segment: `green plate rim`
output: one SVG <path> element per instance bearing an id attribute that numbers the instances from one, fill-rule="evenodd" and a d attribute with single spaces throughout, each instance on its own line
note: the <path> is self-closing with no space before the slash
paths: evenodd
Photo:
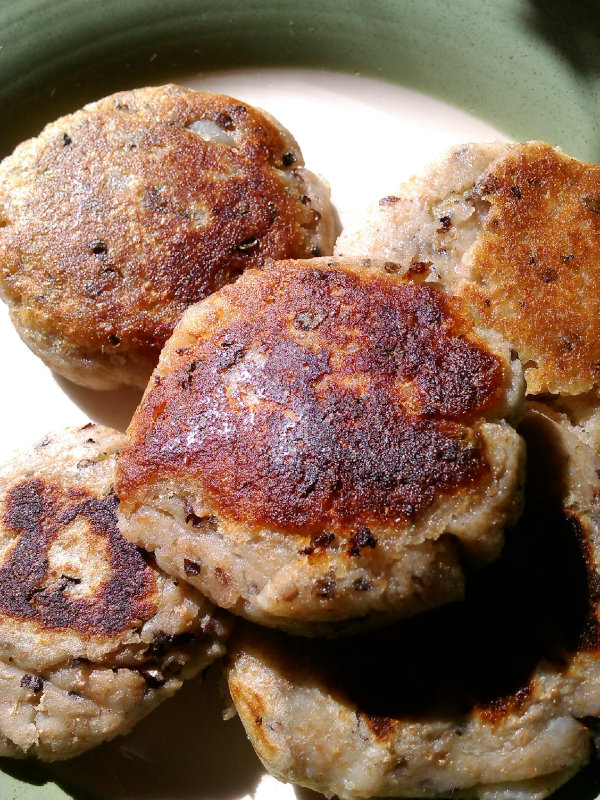
<path id="1" fill-rule="evenodd" d="M 290 66 L 319 68 L 375 77 L 425 92 L 477 116 L 514 139 L 544 139 L 579 158 L 600 161 L 600 8 L 588 0 L 571 0 L 566 14 L 563 0 L 371 0 L 251 0 L 105 0 L 102 4 L 81 0 L 4 0 L 0 7 L 0 99 L 4 124 L 0 133 L 0 157 L 10 153 L 19 141 L 38 133 L 44 124 L 97 98 L 122 89 L 163 82 L 199 72 L 249 66 Z M 0 795 L 7 800 L 58 800 L 75 795 L 51 782 L 43 766 L 5 761 L 0 776 Z M 592 800 L 600 793 L 599 771 L 589 767 L 553 796 L 558 800 Z"/>

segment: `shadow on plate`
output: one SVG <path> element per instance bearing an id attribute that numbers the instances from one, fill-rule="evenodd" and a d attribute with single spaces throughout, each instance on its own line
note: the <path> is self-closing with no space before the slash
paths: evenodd
<path id="1" fill-rule="evenodd" d="M 53 372 L 55 381 L 65 394 L 95 422 L 112 427 L 124 432 L 128 425 L 142 397 L 142 389 L 128 388 L 119 390 L 99 391 L 79 386 Z"/>
<path id="2" fill-rule="evenodd" d="M 526 22 L 532 31 L 547 41 L 564 56 L 578 73 L 588 77 L 594 77 L 600 75 L 600 14 L 596 6 L 587 0 L 573 0 L 566 6 L 563 0 L 529 0 L 526 15 Z"/>
<path id="3" fill-rule="evenodd" d="M 325 800 L 325 796 L 313 790 L 303 787 L 294 787 L 294 793 L 297 799 L 298 800 Z"/>
<path id="4" fill-rule="evenodd" d="M 566 784 L 554 793 L 548 800 L 581 800 L 596 800 L 600 795 L 600 772 L 597 761 L 593 761 L 590 765 L 582 770 L 576 775 Z"/>
<path id="5" fill-rule="evenodd" d="M 217 666 L 208 670 L 204 684 L 200 679 L 190 682 L 172 699 L 165 702 L 128 735 L 114 740 L 70 761 L 56 762 L 44 768 L 31 764 L 14 777 L 39 785 L 43 778 L 54 782 L 76 800 L 207 800 L 227 800 L 253 794 L 264 772 L 245 735 L 238 718 L 224 723 L 222 718 L 223 702 L 217 690 L 221 672 Z"/>

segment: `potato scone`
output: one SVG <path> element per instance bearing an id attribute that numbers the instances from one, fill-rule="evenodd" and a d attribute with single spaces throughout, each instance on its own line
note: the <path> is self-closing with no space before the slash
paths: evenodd
<path id="1" fill-rule="evenodd" d="M 542 142 L 471 144 L 452 149 L 420 176 L 414 178 L 391 195 L 383 198 L 360 230 L 344 232 L 335 248 L 339 254 L 382 257 L 404 264 L 425 261 L 451 290 L 460 294 L 471 303 L 481 324 L 498 331 L 515 346 L 524 365 L 528 392 L 573 396 L 592 391 L 596 403 L 600 372 L 600 166 L 579 161 Z"/>
<path id="2" fill-rule="evenodd" d="M 156 567 L 153 560 L 121 536 L 117 524 L 117 498 L 113 489 L 115 460 L 125 437 L 115 431 L 91 424 L 47 437 L 30 452 L 21 454 L 0 469 L 0 756 L 36 756 L 46 761 L 71 757 L 131 729 L 135 723 L 180 687 L 184 679 L 192 677 L 224 652 L 223 642 L 229 629 L 228 618 L 191 587 L 179 584 Z"/>
<path id="3" fill-rule="evenodd" d="M 313 260 L 273 262 L 260 271 L 248 271 L 237 282 L 187 310 L 165 349 L 133 422 L 117 468 L 124 536 L 153 552 L 161 568 L 193 584 L 217 604 L 263 624 L 306 633 L 333 633 L 332 624 L 369 617 L 369 624 L 409 615 L 463 595 L 462 559 L 483 563 L 496 557 L 502 546 L 504 526 L 513 522 L 520 509 L 523 444 L 510 423 L 521 411 L 523 388 L 521 365 L 498 335 L 475 326 L 463 302 L 427 285 L 388 273 L 381 262 Z"/>
<path id="4" fill-rule="evenodd" d="M 304 167 L 301 151 L 290 133 L 266 113 L 230 97 L 169 86 L 143 88 L 109 96 L 47 126 L 38 137 L 25 142 L 0 164 L 0 294 L 22 339 L 52 369 L 76 383 L 100 390 L 128 385 L 145 386 L 160 351 L 184 309 L 235 278 L 246 268 L 262 266 L 266 258 L 293 258 L 332 253 L 334 225 L 327 187 Z"/>
<path id="5" fill-rule="evenodd" d="M 384 796 L 475 798 L 482 800 L 541 800 L 564 782 L 593 754 L 600 715 L 600 460 L 593 450 L 582 443 L 567 420 L 540 406 L 529 409 L 521 429 L 529 447 L 525 511 L 498 561 L 468 579 L 466 601 L 435 610 L 376 633 L 331 641 L 306 640 L 239 622 L 230 643 L 228 673 L 230 692 L 250 739 L 268 770 L 282 780 L 295 782 L 346 800 Z"/>

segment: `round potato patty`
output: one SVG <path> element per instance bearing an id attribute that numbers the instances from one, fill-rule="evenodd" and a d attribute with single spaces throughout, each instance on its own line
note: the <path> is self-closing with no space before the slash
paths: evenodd
<path id="1" fill-rule="evenodd" d="M 117 526 L 117 499 L 113 488 L 115 461 L 125 437 L 110 429 L 91 424 L 47 437 L 30 452 L 19 455 L 0 469 L 0 756 L 35 756 L 47 761 L 71 757 L 131 729 L 135 723 L 221 654 L 228 627 L 225 615 L 215 615 L 213 606 L 189 586 L 179 584 L 155 566 L 152 559 L 122 537 Z"/>
<path id="2" fill-rule="evenodd" d="M 498 336 L 475 326 L 464 304 L 431 286 L 395 274 L 381 262 L 314 260 L 273 262 L 187 310 L 168 344 L 131 424 L 117 472 L 124 536 L 153 552 L 163 569 L 192 583 L 220 606 L 265 624 L 306 633 L 333 633 L 338 623 L 346 629 L 358 618 L 380 623 L 461 597 L 463 589 L 462 559 L 483 563 L 496 557 L 503 542 L 503 528 L 517 517 L 521 501 L 522 441 L 505 418 L 514 419 L 521 411 L 523 388 L 521 366 Z"/>
<path id="3" fill-rule="evenodd" d="M 498 143 L 468 144 L 452 148 L 420 174 L 379 201 L 367 220 L 356 230 L 345 230 L 335 246 L 339 254 L 387 258 L 407 266 L 414 261 L 428 263 L 445 285 L 471 302 L 481 324 L 496 330 L 515 347 L 524 366 L 528 393 L 574 396 L 592 391 L 596 408 L 600 376 L 600 271 L 597 266 L 600 250 L 600 166 L 575 159 L 542 141 L 512 144 Z"/>
<path id="4" fill-rule="evenodd" d="M 232 98 L 168 85 L 118 93 L 91 104 L 47 126 L 39 136 L 22 144 L 0 164 L 0 294 L 10 309 L 11 317 L 22 339 L 50 367 L 73 382 L 99 390 L 130 385 L 144 387 L 161 349 L 184 309 L 237 277 L 245 268 L 261 266 L 267 258 L 308 257 L 332 252 L 334 229 L 327 187 L 303 167 L 301 151 L 292 136 L 268 114 Z"/>
<path id="5" fill-rule="evenodd" d="M 592 757 L 600 713 L 600 484 L 600 460 L 596 452 L 584 444 L 566 418 L 539 404 L 532 404 L 519 430 L 527 441 L 528 463 L 525 510 L 498 561 L 469 578 L 465 600 L 396 624 L 379 632 L 329 642 L 301 639 L 238 622 L 229 649 L 229 683 L 231 694 L 250 739 L 267 769 L 281 780 L 295 782 L 343 800 L 377 797 L 451 797 L 484 800 L 542 800 Z"/>

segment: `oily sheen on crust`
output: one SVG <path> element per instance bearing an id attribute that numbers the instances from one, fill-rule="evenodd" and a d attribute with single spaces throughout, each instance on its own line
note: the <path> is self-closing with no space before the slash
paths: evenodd
<path id="1" fill-rule="evenodd" d="M 408 267 L 412 261 L 426 262 L 452 292 L 462 294 L 474 307 L 481 324 L 499 331 L 516 349 L 524 365 L 528 393 L 575 396 L 590 392 L 595 408 L 600 377 L 600 273 L 597 268 L 600 237 L 600 166 L 572 158 L 546 143 L 535 141 L 515 144 L 491 143 L 462 145 L 449 150 L 423 172 L 381 200 L 358 230 L 345 230 L 335 246 L 338 254 L 368 256 L 390 259 Z"/>
<path id="2" fill-rule="evenodd" d="M 303 167 L 302 153 L 292 136 L 269 115 L 228 96 L 192 91 L 170 84 L 111 95 L 47 126 L 38 137 L 22 144 L 0 166 L 0 293 L 22 338 L 53 370 L 75 382 L 98 390 L 128 385 L 145 386 L 161 349 L 184 309 L 238 276 L 245 268 L 262 266 L 266 258 L 303 257 L 332 252 L 334 228 L 327 187 Z"/>
<path id="3" fill-rule="evenodd" d="M 228 629 L 225 619 L 191 587 L 179 586 L 119 533 L 116 510 L 118 501 L 113 489 L 115 460 L 125 437 L 109 429 L 91 424 L 45 437 L 32 451 L 19 455 L 0 469 L 0 756 L 36 756 L 44 761 L 72 757 L 131 729 L 135 723 L 223 652 L 223 642 Z"/>
<path id="4" fill-rule="evenodd" d="M 188 580 L 221 605 L 263 623 L 308 633 L 331 629 L 331 623 L 374 614 L 375 619 L 409 614 L 460 596 L 464 584 L 456 545 L 473 560 L 484 562 L 498 555 L 504 526 L 519 514 L 522 450 L 520 439 L 504 418 L 519 415 L 522 392 L 520 366 L 500 338 L 476 329 L 462 304 L 432 287 L 391 274 L 381 263 L 314 260 L 271 263 L 189 310 L 167 345 L 134 419 L 119 463 L 118 482 L 125 536 L 151 550 L 166 570 Z"/>
<path id="5" fill-rule="evenodd" d="M 599 590 L 600 550 L 599 461 L 597 453 L 583 443 L 567 419 L 540 404 L 532 404 L 519 429 L 527 440 L 529 464 L 524 512 L 498 560 L 468 580 L 465 600 L 401 622 L 382 631 L 330 642 L 302 639 L 238 623 L 229 651 L 228 679 L 232 698 L 252 743 L 267 769 L 280 780 L 295 782 L 343 800 L 377 797 L 452 797 L 485 800 L 540 800 L 550 794 L 593 756 L 600 712 L 600 635 Z"/>

